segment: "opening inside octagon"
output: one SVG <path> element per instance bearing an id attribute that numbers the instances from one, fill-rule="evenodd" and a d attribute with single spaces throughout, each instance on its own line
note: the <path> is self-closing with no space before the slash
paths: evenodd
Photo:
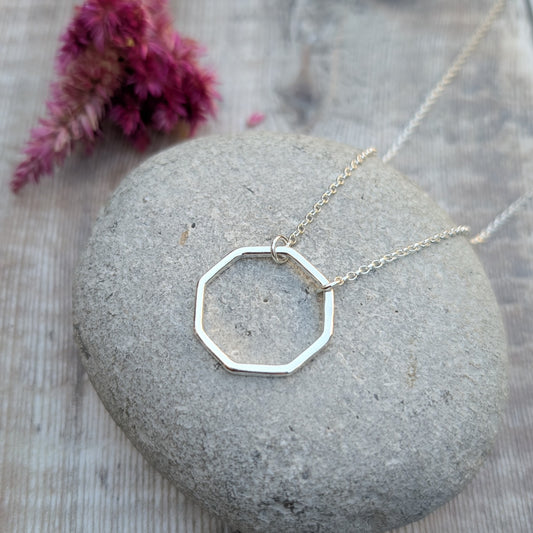
<path id="1" fill-rule="evenodd" d="M 318 283 L 298 265 L 291 260 L 281 265 L 276 264 L 270 257 L 258 258 L 242 257 L 206 285 L 204 301 L 204 331 L 234 362 L 254 364 L 285 364 L 296 358 L 321 335 L 323 328 L 323 316 L 324 294 L 317 293 Z"/>

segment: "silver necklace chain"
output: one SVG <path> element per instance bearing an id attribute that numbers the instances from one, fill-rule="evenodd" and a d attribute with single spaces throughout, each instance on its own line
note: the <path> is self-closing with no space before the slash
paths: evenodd
<path id="1" fill-rule="evenodd" d="M 419 126 L 439 98 L 461 71 L 468 59 L 476 49 L 506 5 L 506 0 L 498 0 L 493 6 L 469 40 L 458 54 L 445 74 L 428 94 L 423 102 L 398 137 L 393 143 L 382 159 L 383 163 L 387 163 L 395 157 L 401 148 Z"/>
<path id="2" fill-rule="evenodd" d="M 382 158 L 383 163 L 387 163 L 395 157 L 401 148 L 419 126 L 448 86 L 458 75 L 466 62 L 484 38 L 506 5 L 506 0 L 497 0 L 469 40 L 458 54 L 447 71 L 441 79 L 429 93 L 422 104 Z M 529 190 L 513 202 L 499 214 L 483 229 L 476 235 L 470 239 L 471 244 L 480 244 L 485 242 L 516 213 L 525 207 L 533 198 L 533 190 Z"/>
<path id="3" fill-rule="evenodd" d="M 377 151 L 373 148 L 369 148 L 356 156 L 328 187 L 289 236 L 277 235 L 272 241 L 270 246 L 247 246 L 232 251 L 202 276 L 198 282 L 196 296 L 194 327 L 196 333 L 206 348 L 228 371 L 244 375 L 286 376 L 296 371 L 326 345 L 333 335 L 334 323 L 334 288 L 381 268 L 387 264 L 445 240 L 469 233 L 469 227 L 461 225 L 444 230 L 425 239 L 397 249 L 330 281 L 310 262 L 293 248 L 309 226 L 337 192 L 368 158 L 374 156 Z M 270 257 L 278 263 L 284 263 L 291 258 L 316 283 L 323 294 L 322 298 L 323 312 L 321 333 L 315 341 L 288 363 L 278 364 L 268 364 L 246 363 L 236 361 L 216 344 L 206 331 L 204 325 L 204 313 L 205 291 L 208 284 L 229 266 L 242 258 L 255 258 Z M 442 78 L 430 93 L 383 158 L 385 164 L 394 157 L 427 115 L 444 90 L 458 74 L 505 5 L 505 0 L 498 0 Z M 533 193 L 527 193 L 514 202 L 478 235 L 471 240 L 472 244 L 482 242 L 504 223 L 533 196 Z M 341 357 L 344 363 L 348 366 L 345 358 Z"/>
<path id="4" fill-rule="evenodd" d="M 387 163 L 394 158 L 421 123 L 450 83 L 458 76 L 467 60 L 476 49 L 504 8 L 507 0 L 497 0 L 469 40 L 458 54 L 445 74 L 428 94 L 424 101 L 389 149 L 382 158 L 383 163 Z M 376 154 L 376 148 L 368 148 L 356 156 L 322 195 L 288 238 L 279 234 L 272 240 L 271 253 L 273 260 L 281 264 L 288 260 L 288 256 L 277 252 L 277 246 L 294 246 L 309 224 L 311 224 L 331 198 L 361 164 L 369 157 Z M 321 287 L 321 291 L 328 291 L 349 281 L 353 281 L 402 257 L 408 256 L 432 245 L 460 235 L 466 235 L 471 231 L 468 226 L 460 225 L 435 234 L 425 239 L 388 253 L 342 276 L 338 276 Z M 484 242 L 519 210 L 523 208 L 533 197 L 533 191 L 529 191 L 517 199 L 496 217 L 480 232 L 469 241 L 473 244 L 479 244 Z"/>
<path id="5" fill-rule="evenodd" d="M 328 291 L 338 286 L 342 285 L 347 281 L 356 281 L 361 275 L 365 275 L 386 265 L 398 259 L 415 253 L 425 248 L 456 236 L 468 234 L 471 229 L 467 226 L 458 226 L 443 231 L 425 239 L 388 253 L 378 259 L 371 261 L 369 264 L 361 266 L 354 271 L 350 271 L 343 276 L 337 276 L 331 281 L 320 288 L 321 291 Z"/>
<path id="6" fill-rule="evenodd" d="M 270 249 L 271 255 L 275 262 L 279 264 L 285 263 L 288 259 L 286 254 L 278 253 L 278 245 L 292 247 L 297 243 L 299 238 L 320 212 L 325 205 L 329 203 L 330 198 L 337 193 L 338 189 L 343 186 L 357 168 L 368 158 L 376 154 L 376 149 L 371 147 L 357 155 L 337 178 L 330 185 L 288 238 L 282 235 L 278 235 L 273 239 Z M 347 281 L 353 281 L 398 259 L 415 253 L 425 248 L 456 236 L 468 234 L 471 228 L 462 225 L 445 230 L 425 239 L 388 253 L 379 258 L 348 272 L 342 276 L 337 276 L 320 287 L 319 291 L 329 291 L 338 286 L 342 285 Z"/>
<path id="7" fill-rule="evenodd" d="M 357 155 L 344 170 L 328 188 L 322 195 L 319 201 L 316 202 L 311 210 L 306 215 L 304 219 L 298 224 L 296 229 L 289 237 L 286 244 L 292 246 L 296 244 L 297 240 L 304 232 L 307 226 L 311 223 L 321 210 L 321 208 L 329 202 L 330 197 L 336 193 L 339 187 L 345 184 L 345 182 L 351 175 L 364 161 L 368 157 L 377 153 L 376 149 L 371 147 Z"/>

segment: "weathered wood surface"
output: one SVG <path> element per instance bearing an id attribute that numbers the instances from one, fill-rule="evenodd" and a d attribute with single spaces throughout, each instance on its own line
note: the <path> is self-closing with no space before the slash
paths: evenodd
<path id="1" fill-rule="evenodd" d="M 222 532 L 230 530 L 182 495 L 146 463 L 111 420 L 90 385 L 80 365 L 71 330 L 71 284 L 73 272 L 96 215 L 122 177 L 142 160 L 112 129 L 90 159 L 76 153 L 54 177 L 15 196 L 8 192 L 8 182 L 30 128 L 43 110 L 58 37 L 71 14 L 74 0 L 0 0 L 0 160 L 2 193 L 0 203 L 0 531 Z M 219 117 L 202 130 L 202 134 L 244 131 L 247 115 L 257 110 L 267 113 L 266 129 L 303 132 L 361 146 L 376 144 L 383 154 L 434 82 L 438 79 L 492 2 L 485 0 L 342 2 L 264 0 L 217 1 L 197 0 L 193 2 L 172 2 L 177 28 L 203 42 L 220 77 L 222 98 Z M 479 228 L 518 195 L 533 187 L 533 44 L 531 20 L 526 0 L 511 0 L 504 14 L 465 69 L 393 164 L 424 187 L 457 220 Z M 457 498 L 416 524 L 405 527 L 400 532 L 524 532 L 533 530 L 533 212 L 530 208 L 514 220 L 478 251 L 498 297 L 508 334 L 510 362 L 510 403 L 493 451 L 473 482 Z M 151 150 L 162 149 L 169 141 L 159 141 Z"/>

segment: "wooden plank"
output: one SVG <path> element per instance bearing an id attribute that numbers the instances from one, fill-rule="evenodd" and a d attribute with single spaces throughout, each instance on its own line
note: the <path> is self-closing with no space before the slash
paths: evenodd
<path id="1" fill-rule="evenodd" d="M 214 533 L 230 530 L 180 493 L 146 463 L 110 419 L 84 375 L 72 337 L 70 291 L 73 272 L 96 215 L 122 177 L 145 157 L 133 153 L 113 130 L 106 130 L 107 139 L 90 159 L 76 153 L 54 178 L 14 196 L 7 192 L 7 184 L 29 130 L 42 110 L 58 38 L 75 4 L 74 0 L 2 0 L 0 75 L 0 167 L 4 192 L 0 197 L 0 531 L 165 531 Z M 383 154 L 432 85 L 436 82 L 490 5 L 489 1 L 335 2 L 269 0 L 199 1 L 174 4 L 177 27 L 206 44 L 210 61 L 220 74 L 222 97 L 219 118 L 201 133 L 243 132 L 247 115 L 256 110 L 267 113 L 265 128 L 328 137 L 357 146 L 377 145 Z M 515 0 L 424 124 L 393 163 L 427 190 L 456 220 L 480 227 L 533 183 L 533 49 L 526 1 Z M 510 403 L 494 451 L 472 483 L 456 498 L 421 521 L 398 530 L 402 532 L 525 532 L 533 529 L 533 372 L 531 362 L 533 347 L 533 217 L 531 209 L 519 216 L 478 252 L 498 297 L 508 333 L 510 357 Z M 161 141 L 151 151 L 163 148 L 168 141 Z"/>

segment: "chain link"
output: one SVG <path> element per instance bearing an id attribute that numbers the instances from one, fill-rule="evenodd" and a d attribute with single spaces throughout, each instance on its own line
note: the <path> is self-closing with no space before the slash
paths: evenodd
<path id="1" fill-rule="evenodd" d="M 277 252 L 277 247 L 280 242 L 284 245 L 292 247 L 297 243 L 299 237 L 304 233 L 307 226 L 312 223 L 322 208 L 346 181 L 359 166 L 369 157 L 376 154 L 376 149 L 371 147 L 358 154 L 322 195 L 305 217 L 297 226 L 295 231 L 287 238 L 282 235 L 276 235 L 271 244 L 271 256 L 279 265 L 287 260 L 279 256 Z M 382 267 L 386 264 L 405 256 L 410 255 L 439 242 L 460 235 L 466 234 L 471 230 L 466 226 L 459 226 L 443 231 L 425 239 L 388 253 L 366 265 L 360 266 L 357 270 L 349 272 L 343 276 L 338 276 L 318 290 L 327 291 L 342 285 L 347 281 L 355 281 L 359 276 L 367 274 Z"/>
<path id="2" fill-rule="evenodd" d="M 328 203 L 332 195 L 336 194 L 338 188 L 342 186 L 355 170 L 370 156 L 376 154 L 376 148 L 370 147 L 359 154 L 350 162 L 349 166 L 344 169 L 343 173 L 338 176 L 334 182 L 330 184 L 326 191 L 322 195 L 320 199 L 314 204 L 312 209 L 308 212 L 303 220 L 299 223 L 294 231 L 290 235 L 287 240 L 289 246 L 294 246 L 299 238 L 305 231 L 306 227 L 314 221 L 315 217 L 319 214 L 322 209 L 322 207 Z"/>
<path id="3" fill-rule="evenodd" d="M 461 71 L 468 58 L 472 55 L 506 5 L 506 0 L 497 0 L 471 37 L 458 54 L 445 74 L 428 94 L 426 98 L 389 149 L 382 158 L 383 163 L 389 163 L 397 154 L 428 114 L 445 90 Z M 526 206 L 533 198 L 533 190 L 529 190 L 513 202 L 496 217 L 482 230 L 470 240 L 471 244 L 475 245 L 484 243 L 515 214 Z"/>
<path id="4" fill-rule="evenodd" d="M 368 264 L 360 266 L 357 270 L 348 272 L 343 276 L 338 276 L 320 289 L 322 291 L 329 291 L 337 286 L 341 286 L 347 281 L 356 281 L 360 276 L 368 274 L 373 271 L 381 268 L 387 264 L 392 262 L 398 259 L 415 253 L 434 244 L 440 243 L 442 241 L 461 235 L 467 235 L 471 229 L 467 226 L 458 226 L 443 231 L 425 239 L 388 253 L 379 258 L 374 260 Z"/>
<path id="5" fill-rule="evenodd" d="M 478 27 L 475 32 L 456 57 L 452 64 L 444 75 L 430 92 L 422 104 L 383 157 L 382 162 L 387 163 L 394 158 L 401 148 L 419 126 L 449 84 L 457 77 L 467 60 L 479 45 L 506 4 L 506 0 L 497 0 L 487 15 Z M 338 276 L 318 290 L 328 291 L 349 281 L 353 281 L 398 259 L 415 253 L 434 244 L 461 235 L 466 235 L 471 231 L 468 226 L 461 225 L 443 231 L 432 236 L 386 254 L 380 258 L 347 273 L 343 276 Z M 272 241 L 271 250 L 273 259 L 278 263 L 285 262 L 276 252 L 279 241 L 291 247 L 295 245 L 299 238 L 313 221 L 330 199 L 360 165 L 370 156 L 376 154 L 376 148 L 369 148 L 357 155 L 322 195 L 288 238 L 280 234 Z M 484 242 L 515 213 L 533 198 L 533 191 L 529 191 L 510 205 L 500 214 L 482 231 L 469 241 L 473 244 L 478 244 Z"/>
<path id="6" fill-rule="evenodd" d="M 470 240 L 471 244 L 481 244 L 485 242 L 517 212 L 526 206 L 533 198 L 533 190 L 526 193 L 513 202 L 486 226 L 486 227 Z"/>
<path id="7" fill-rule="evenodd" d="M 467 60 L 472 54 L 486 35 L 490 28 L 505 6 L 507 0 L 497 0 L 489 12 L 480 24 L 472 36 L 459 53 L 445 74 L 430 92 L 422 104 L 413 116 L 404 129 L 383 157 L 382 161 L 387 164 L 399 151 L 404 144 L 418 127 L 447 87 L 459 74 Z"/>

